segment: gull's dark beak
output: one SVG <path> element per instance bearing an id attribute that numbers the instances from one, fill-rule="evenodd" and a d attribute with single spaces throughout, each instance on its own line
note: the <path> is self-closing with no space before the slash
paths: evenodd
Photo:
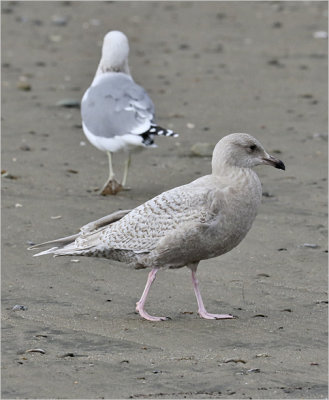
<path id="1" fill-rule="evenodd" d="M 269 155 L 263 158 L 264 165 L 265 164 L 267 164 L 272 166 L 278 169 L 285 170 L 285 166 L 284 163 L 280 160 L 272 156 Z"/>

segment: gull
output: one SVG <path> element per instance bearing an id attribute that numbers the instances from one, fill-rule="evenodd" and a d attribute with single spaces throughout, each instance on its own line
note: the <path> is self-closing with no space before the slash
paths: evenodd
<path id="1" fill-rule="evenodd" d="M 153 140 L 155 135 L 172 136 L 179 136 L 171 130 L 160 127 L 154 121 L 154 104 L 144 89 L 135 83 L 130 73 L 128 64 L 129 46 L 127 37 L 121 31 L 110 31 L 104 36 L 101 59 L 91 85 L 84 94 L 81 103 L 82 128 L 87 138 L 97 149 L 107 152 L 109 164 L 109 176 L 100 193 L 104 195 L 117 193 L 126 186 L 128 171 L 131 161 L 130 152 L 149 147 L 156 147 Z M 121 184 L 116 181 L 112 165 L 112 154 L 122 151 L 127 154 L 123 176 Z"/>
<path id="2" fill-rule="evenodd" d="M 45 245 L 56 245 L 52 248 L 34 255 L 52 254 L 55 256 L 74 255 L 103 257 L 127 263 L 136 268 L 151 268 L 144 291 L 136 306 L 136 310 L 143 318 L 153 321 L 161 321 L 167 318 L 149 315 L 144 307 L 148 293 L 159 269 L 188 267 L 191 271 L 194 290 L 197 300 L 199 316 L 206 319 L 220 319 L 235 318 L 229 314 L 212 314 L 207 312 L 202 299 L 196 275 L 197 268 L 200 261 L 219 256 L 228 252 L 238 245 L 249 231 L 256 216 L 262 195 L 261 183 L 253 167 L 263 164 L 286 170 L 282 161 L 268 154 L 260 142 L 246 133 L 233 133 L 222 138 L 215 146 L 212 159 L 212 173 L 197 179 L 191 183 L 166 191 L 132 210 L 121 210 L 83 226 L 78 234 L 33 246 L 29 249 L 35 249 Z"/>

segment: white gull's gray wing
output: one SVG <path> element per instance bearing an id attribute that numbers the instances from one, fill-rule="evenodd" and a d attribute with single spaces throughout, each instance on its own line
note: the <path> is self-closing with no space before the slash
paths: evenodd
<path id="1" fill-rule="evenodd" d="M 90 133 L 96 136 L 104 138 L 112 138 L 116 136 L 121 136 L 129 134 L 133 134 L 137 135 L 146 132 L 151 126 L 154 115 L 154 106 L 152 101 L 144 89 L 133 81 L 131 77 L 123 73 L 110 73 L 102 74 L 92 85 L 88 90 L 83 97 L 81 105 L 81 112 L 83 123 Z"/>

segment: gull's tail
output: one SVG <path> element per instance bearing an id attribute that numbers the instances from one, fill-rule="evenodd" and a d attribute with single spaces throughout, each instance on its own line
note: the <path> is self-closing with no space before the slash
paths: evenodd
<path id="1" fill-rule="evenodd" d="M 85 225 L 81 228 L 79 233 L 70 236 L 57 239 L 34 245 L 28 248 L 28 250 L 34 250 L 45 246 L 54 245 L 56 246 L 36 254 L 33 256 L 39 256 L 49 254 L 53 254 L 54 256 L 75 255 L 92 255 L 102 250 L 101 247 L 105 245 L 99 241 L 99 237 L 102 231 L 108 227 L 108 226 L 117 221 L 130 212 L 132 210 L 123 210 L 114 213 Z"/>
<path id="2" fill-rule="evenodd" d="M 149 129 L 145 132 L 139 135 L 144 139 L 142 143 L 146 146 L 150 146 L 154 144 L 154 136 L 160 136 L 177 137 L 180 135 L 176 133 L 169 129 L 163 128 L 153 123 Z"/>
<path id="3" fill-rule="evenodd" d="M 150 129 L 146 132 L 144 133 L 150 133 L 154 135 L 163 136 L 168 136 L 177 137 L 180 135 L 176 133 L 169 129 L 163 128 L 159 126 L 156 124 L 151 124 L 151 125 Z"/>

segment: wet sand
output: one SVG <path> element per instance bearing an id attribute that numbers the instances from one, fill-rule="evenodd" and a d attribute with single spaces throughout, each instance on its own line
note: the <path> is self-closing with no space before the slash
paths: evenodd
<path id="1" fill-rule="evenodd" d="M 318 33 L 327 30 L 327 2 L 193 2 L 134 2 L 2 2 L 2 171 L 2 279 L 2 398 L 263 398 L 327 398 L 327 40 Z M 264 167 L 257 169 L 263 184 L 263 203 L 253 227 L 241 245 L 224 256 L 200 263 L 199 279 L 206 306 L 210 312 L 234 313 L 236 320 L 208 321 L 199 318 L 189 272 L 185 269 L 159 272 L 146 308 L 151 314 L 171 316 L 171 320 L 156 324 L 143 320 L 133 310 L 146 282 L 147 271 L 134 271 L 124 265 L 102 259 L 34 257 L 26 249 L 30 244 L 74 233 L 82 225 L 119 209 L 132 208 L 164 190 L 190 181 L 210 171 L 210 157 L 192 157 L 190 147 L 198 141 L 214 145 L 225 134 L 243 131 L 251 133 L 261 141 L 268 151 L 285 161 L 286 172 Z M 123 30 L 131 41 L 130 67 L 135 80 L 146 88 L 155 103 L 158 123 L 181 133 L 178 139 L 158 138 L 159 147 L 134 155 L 128 183 L 132 190 L 113 197 L 100 197 L 95 190 L 101 187 L 107 176 L 107 157 L 87 142 L 82 132 L 79 109 L 55 106 L 62 99 L 79 100 L 92 79 L 98 63 L 103 35 L 111 29 Z M 122 156 L 115 156 L 115 167 L 119 174 L 123 166 Z M 27 310 L 12 311 L 14 305 L 25 305 Z M 43 349 L 45 354 L 25 351 L 30 349 Z"/>

